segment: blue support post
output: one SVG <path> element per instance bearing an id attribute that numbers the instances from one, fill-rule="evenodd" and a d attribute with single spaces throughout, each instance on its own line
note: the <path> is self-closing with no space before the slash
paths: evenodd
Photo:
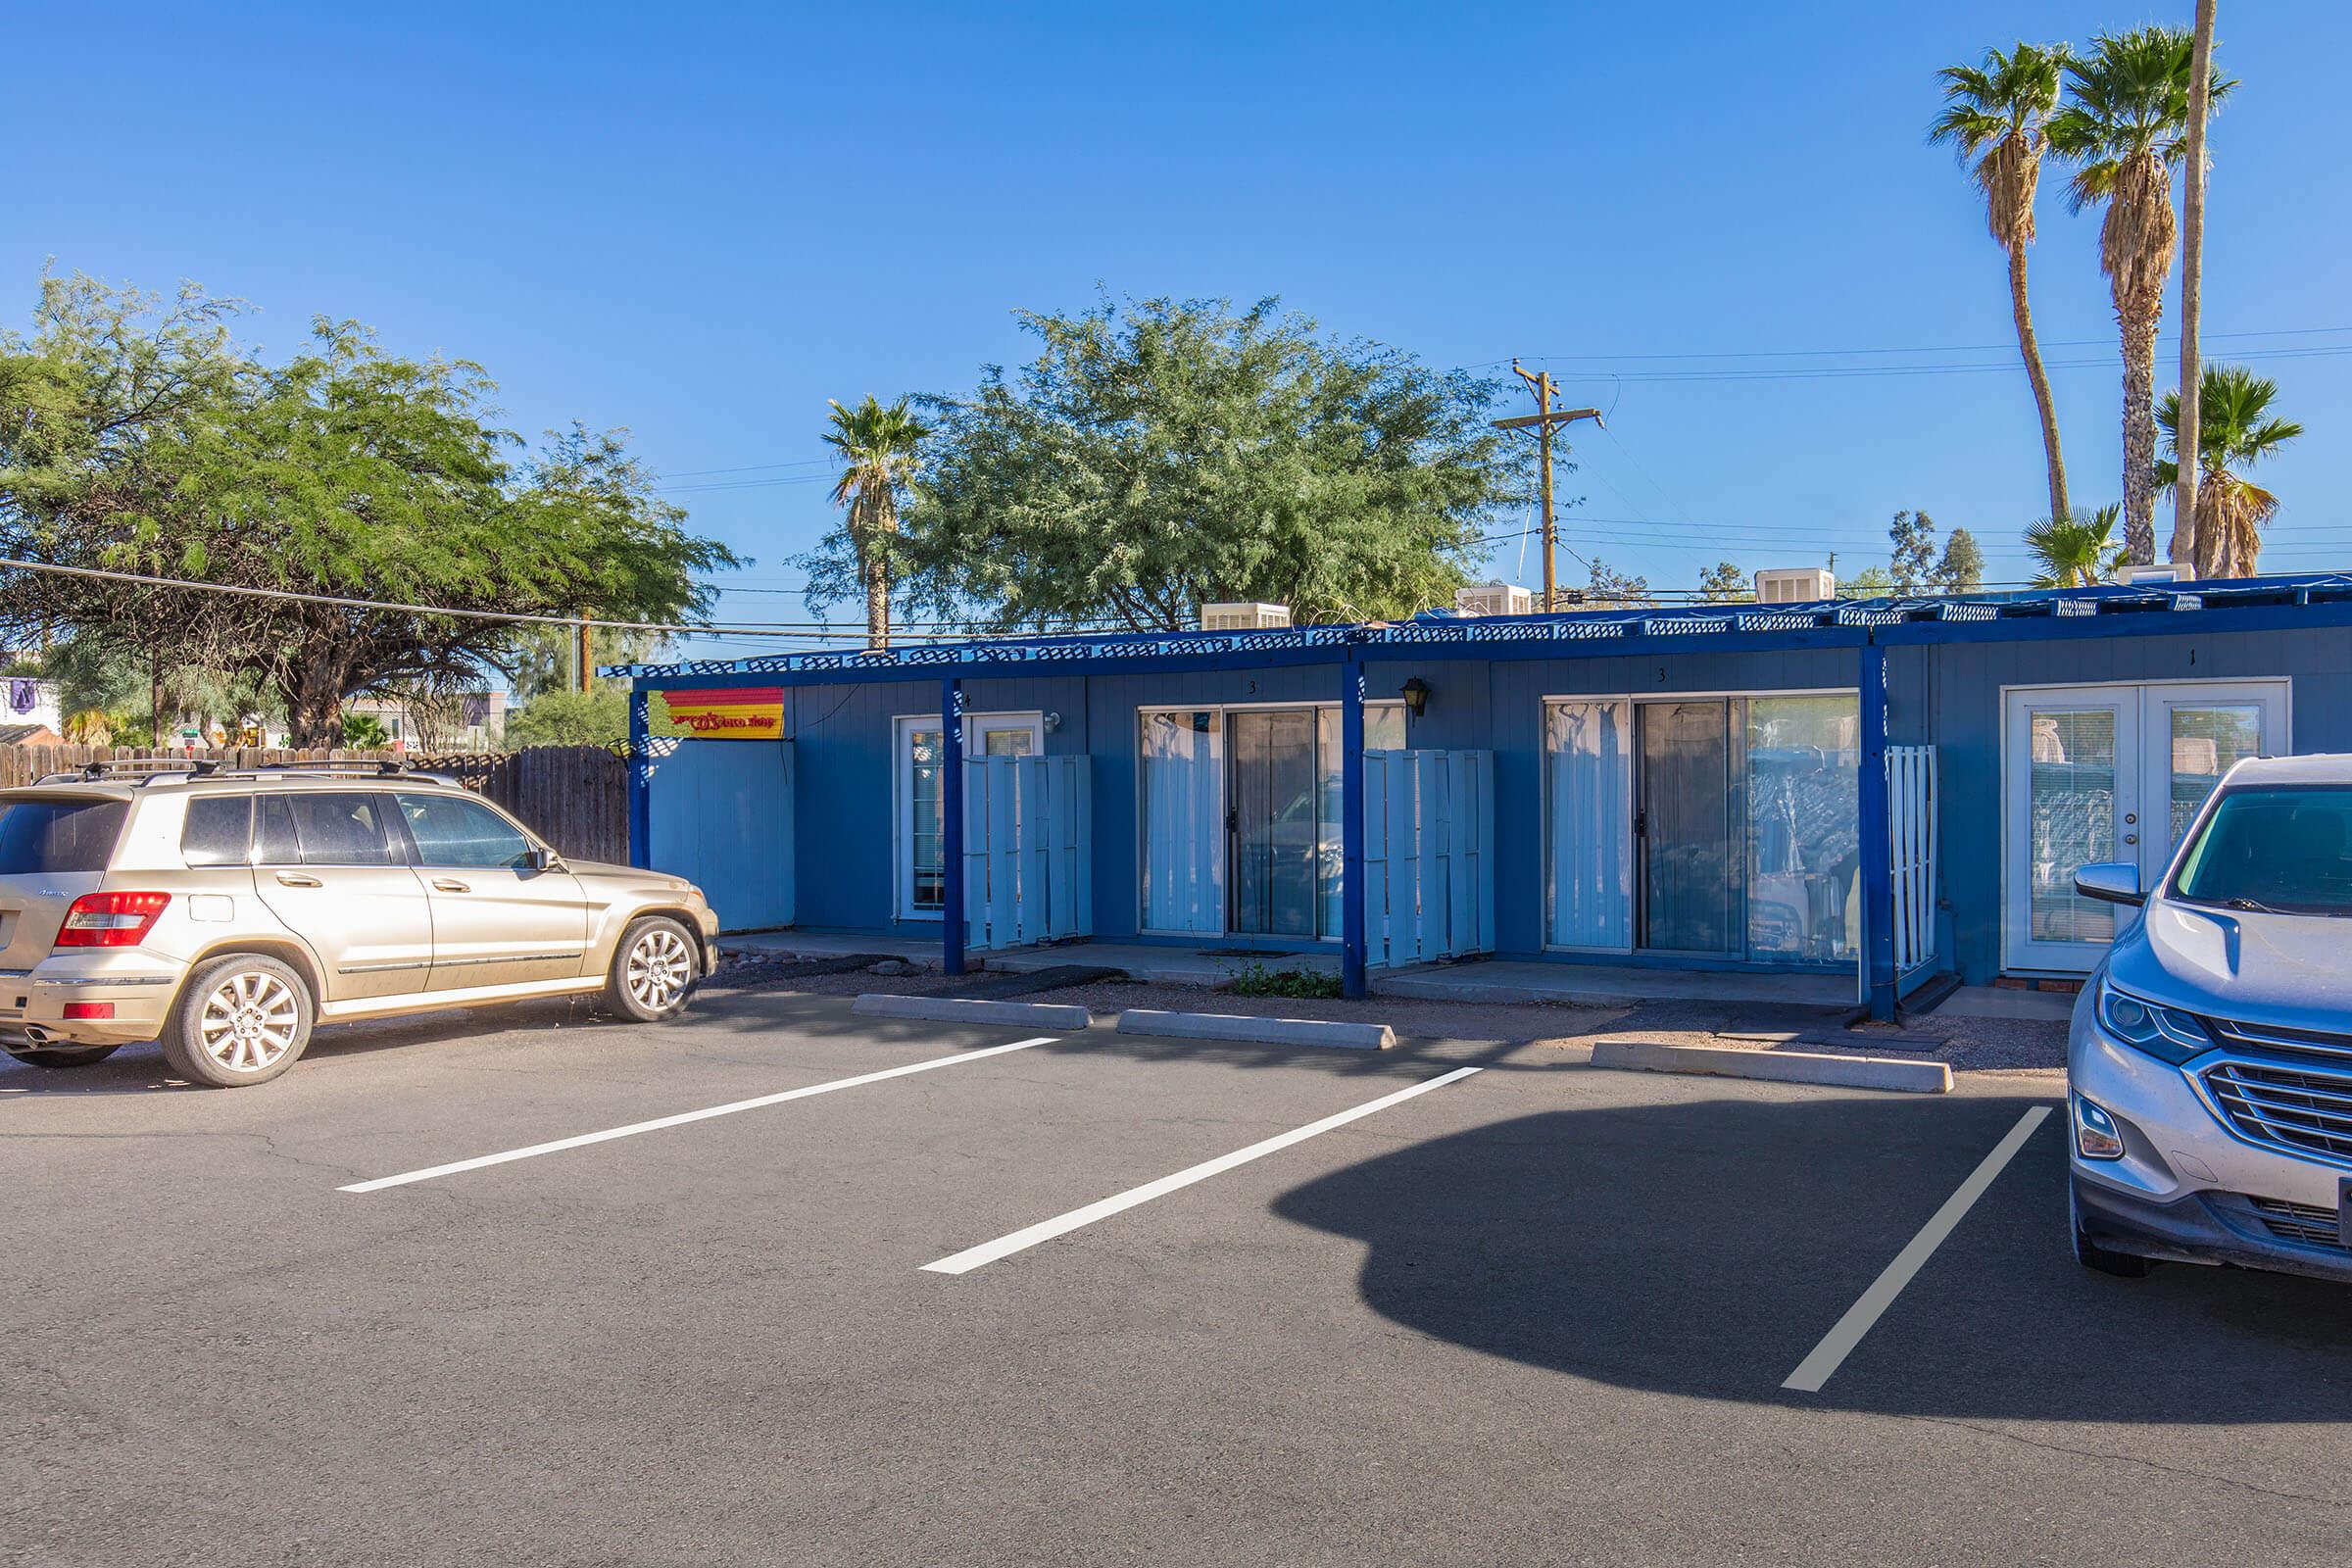
<path id="1" fill-rule="evenodd" d="M 1874 1021 L 1892 1022 L 1896 1018 L 1897 997 L 1893 934 L 1893 870 L 1886 760 L 1887 726 L 1885 648 L 1873 642 L 1860 650 L 1859 705 L 1861 729 L 1858 817 L 1861 862 L 1862 926 L 1869 1010 Z"/>
<path id="2" fill-rule="evenodd" d="M 1363 898 L 1364 806 L 1363 755 L 1364 751 L 1364 670 L 1351 648 L 1342 669 L 1341 742 L 1343 753 L 1342 967 L 1343 997 L 1358 1000 L 1366 995 L 1366 927 Z"/>
<path id="3" fill-rule="evenodd" d="M 628 701 L 629 762 L 627 780 L 628 853 L 631 865 L 642 868 L 650 866 L 650 695 L 645 689 L 632 689 Z"/>
<path id="4" fill-rule="evenodd" d="M 948 679 L 942 682 L 941 778 L 943 881 L 943 970 L 954 976 L 965 973 L 966 895 L 965 881 L 962 696 L 959 679 Z"/>

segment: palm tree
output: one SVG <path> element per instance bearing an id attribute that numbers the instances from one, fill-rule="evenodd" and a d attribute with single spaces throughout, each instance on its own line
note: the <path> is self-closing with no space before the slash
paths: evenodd
<path id="1" fill-rule="evenodd" d="M 2272 416 L 2269 408 L 2277 393 L 2276 383 L 2239 366 L 2206 367 L 2200 378 L 2195 525 L 2196 574 L 2200 577 L 2253 576 L 2261 546 L 2261 530 L 2279 508 L 2278 498 L 2239 473 L 2304 432 L 2300 423 Z M 2174 483 L 2178 476 L 2181 413 L 2178 392 L 2167 394 L 2156 416 L 2168 436 L 2167 457 L 2155 473 L 2160 483 Z"/>
<path id="2" fill-rule="evenodd" d="M 2205 147 L 2210 107 L 2204 85 L 2210 82 L 2217 0 L 2196 0 L 2182 206 L 2182 245 L 2181 320 L 2179 380 L 2182 422 L 2189 433 L 2189 445 L 2196 446 L 2202 381 L 2199 366 L 2203 234 L 2208 173 Z M 2198 464 L 2179 466 L 2175 491 L 2175 526 L 2167 558 L 2177 564 L 2193 563 L 2199 553 L 2195 523 Z"/>
<path id="3" fill-rule="evenodd" d="M 2024 540 L 2040 570 L 2034 579 L 2036 587 L 2090 587 L 2106 581 L 2118 554 L 2113 535 L 2122 509 L 2113 503 L 2085 514 L 2053 515 L 2028 527 Z"/>
<path id="4" fill-rule="evenodd" d="M 932 431 L 910 413 L 905 397 L 887 408 L 869 395 L 860 406 L 848 410 L 835 401 L 824 440 L 848 462 L 832 492 L 832 502 L 848 510 L 848 528 L 866 594 L 869 646 L 888 647 L 892 548 L 899 531 L 897 497 L 916 468 L 919 445 Z"/>
<path id="5" fill-rule="evenodd" d="M 1963 164 L 1973 161 L 1972 175 L 1984 196 L 1990 236 L 2006 250 L 2014 323 L 2041 423 L 2052 516 L 2067 516 L 2070 511 L 2053 401 L 2034 329 L 2027 286 L 2027 247 L 2035 238 L 2035 199 L 2042 157 L 2048 144 L 2047 124 L 2059 101 L 2062 71 L 2071 58 L 2065 45 L 2043 48 L 2020 41 L 2009 54 L 1990 48 L 1980 66 L 1954 66 L 1938 72 L 1947 105 L 1930 127 L 1930 142 L 1949 142 Z"/>
<path id="6" fill-rule="evenodd" d="M 2126 559 L 2135 563 L 2152 563 L 2155 444 L 2153 398 L 2154 347 L 2177 239 L 2168 170 L 2184 156 L 2194 40 L 2187 30 L 2154 26 L 2097 37 L 2089 54 L 2067 63 L 2071 101 L 2051 117 L 2047 128 L 2050 147 L 2078 166 L 2069 189 L 2075 210 L 2098 201 L 2106 207 L 2101 232 L 2101 267 L 2109 278 L 2124 359 L 2123 473 Z M 2216 105 L 2234 84 L 2213 78 L 2208 93 Z"/>

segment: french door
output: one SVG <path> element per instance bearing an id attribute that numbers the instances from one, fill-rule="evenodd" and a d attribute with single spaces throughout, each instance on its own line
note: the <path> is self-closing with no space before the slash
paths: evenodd
<path id="1" fill-rule="evenodd" d="M 900 717 L 896 722 L 894 775 L 894 906 L 898 919 L 936 920 L 942 918 L 945 899 L 944 819 L 944 750 L 939 718 L 925 715 Z M 968 714 L 964 719 L 963 747 L 966 758 L 1042 755 L 1044 730 L 1042 713 Z"/>
<path id="2" fill-rule="evenodd" d="M 2084 863 L 2115 860 L 2138 866 L 2143 888 L 2161 878 L 2192 818 L 2225 772 L 2242 758 L 2287 751 L 2290 743 L 2286 681 L 2126 684 L 2010 690 L 2004 697 L 2003 729 L 2005 843 L 2003 962 L 2007 968 L 2082 972 L 2095 966 L 2117 930 L 2117 906 L 2081 898 L 2073 890 L 2074 872 Z"/>

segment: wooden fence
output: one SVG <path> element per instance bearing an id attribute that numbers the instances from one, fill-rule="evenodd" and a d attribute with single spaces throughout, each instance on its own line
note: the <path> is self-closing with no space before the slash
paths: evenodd
<path id="1" fill-rule="evenodd" d="M 239 748 L 191 751 L 129 747 L 0 746 L 0 788 L 20 787 L 51 774 L 75 772 L 93 762 L 116 764 L 162 760 L 211 760 L 223 769 L 328 762 L 361 764 L 397 760 L 416 769 L 446 773 L 510 811 L 564 854 L 579 858 L 628 863 L 627 765 L 614 752 L 599 747 L 546 747 L 514 753 L 423 758 L 379 751 Z"/>

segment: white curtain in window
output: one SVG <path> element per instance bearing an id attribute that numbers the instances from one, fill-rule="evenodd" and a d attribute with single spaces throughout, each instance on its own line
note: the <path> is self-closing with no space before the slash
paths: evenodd
<path id="1" fill-rule="evenodd" d="M 1145 927 L 1154 931 L 1217 933 L 1224 929 L 1222 873 L 1224 827 L 1222 808 L 1223 736 L 1217 713 L 1203 710 L 1148 712 L 1140 717 L 1145 823 Z"/>
<path id="2" fill-rule="evenodd" d="M 1546 742 L 1549 911 L 1547 942 L 1560 947 L 1623 950 L 1630 946 L 1632 906 L 1630 712 L 1624 701 L 1579 701 L 1549 705 L 1546 714 Z"/>

